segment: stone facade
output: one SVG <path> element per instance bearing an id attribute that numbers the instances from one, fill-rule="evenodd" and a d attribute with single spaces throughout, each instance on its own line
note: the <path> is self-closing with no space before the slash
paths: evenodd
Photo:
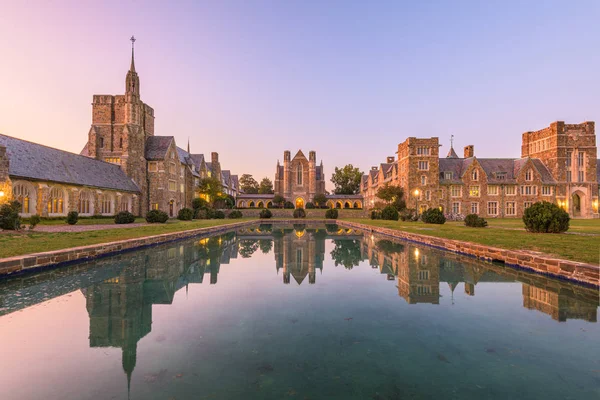
<path id="1" fill-rule="evenodd" d="M 325 183 L 323 171 L 323 163 L 317 166 L 316 161 L 316 151 L 310 151 L 308 160 L 300 149 L 292 159 L 290 151 L 285 151 L 283 165 L 277 162 L 276 172 L 274 184 L 274 190 L 275 194 L 281 195 L 288 201 L 294 203 L 297 208 L 304 208 L 306 203 L 312 202 L 315 194 L 325 194 Z"/>
<path id="2" fill-rule="evenodd" d="M 387 162 L 371 169 L 363 178 L 361 190 L 367 207 L 373 207 L 378 200 L 376 196 L 377 190 L 385 184 L 401 186 L 404 190 L 407 207 L 418 209 L 420 213 L 429 208 L 440 207 L 446 214 L 455 215 L 477 214 L 487 218 L 506 217 L 521 217 L 528 206 L 539 201 L 547 201 L 555 203 L 567 210 L 572 217 L 598 218 L 599 180 L 598 163 L 594 122 L 567 125 L 559 121 L 542 130 L 523 134 L 521 159 L 495 159 L 476 158 L 474 145 L 465 146 L 462 159 L 458 157 L 452 147 L 445 158 L 440 157 L 438 138 L 408 138 L 398 146 L 398 160 L 388 156 Z"/>
<path id="3" fill-rule="evenodd" d="M 0 145 L 0 205 L 9 200 L 9 195 L 12 191 L 11 182 L 9 176 L 9 161 L 8 157 L 6 153 L 6 147 Z"/>

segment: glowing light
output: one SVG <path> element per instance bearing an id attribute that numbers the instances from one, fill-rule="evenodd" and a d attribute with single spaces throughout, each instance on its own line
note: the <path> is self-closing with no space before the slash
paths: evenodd
<path id="1" fill-rule="evenodd" d="M 419 256 L 419 249 L 416 248 L 414 252 L 416 258 L 420 257 Z"/>
<path id="2" fill-rule="evenodd" d="M 4 197 L 5 195 L 4 191 L 0 191 L 0 197 Z"/>
<path id="3" fill-rule="evenodd" d="M 417 189 L 415 189 L 414 194 L 414 196 L 419 196 L 419 190 Z"/>

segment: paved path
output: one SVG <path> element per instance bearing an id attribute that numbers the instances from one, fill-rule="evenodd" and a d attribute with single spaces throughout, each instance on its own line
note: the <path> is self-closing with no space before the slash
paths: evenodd
<path id="1" fill-rule="evenodd" d="M 70 225 L 66 224 L 52 225 L 37 225 L 33 231 L 28 230 L 26 225 L 23 225 L 24 229 L 20 231 L 21 233 L 36 232 L 52 233 L 65 232 L 84 232 L 88 231 L 112 229 L 133 228 L 149 225 L 145 223 L 117 224 L 106 224 L 84 225 Z M 13 231 L 0 231 L 0 233 L 16 233 Z"/>

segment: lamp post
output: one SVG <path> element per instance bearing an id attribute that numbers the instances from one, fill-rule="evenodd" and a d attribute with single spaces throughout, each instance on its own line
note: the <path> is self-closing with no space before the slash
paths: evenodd
<path id="1" fill-rule="evenodd" d="M 419 215 L 418 202 L 419 190 L 417 189 L 415 189 L 414 193 L 416 204 L 416 209 L 417 215 Z"/>

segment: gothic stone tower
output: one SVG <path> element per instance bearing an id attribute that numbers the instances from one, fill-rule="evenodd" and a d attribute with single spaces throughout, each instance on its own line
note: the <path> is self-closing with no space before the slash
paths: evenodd
<path id="1" fill-rule="evenodd" d="M 398 164 L 400 181 L 400 185 L 404 190 L 408 208 L 415 208 L 418 199 L 419 208 L 423 211 L 424 209 L 438 206 L 439 170 L 439 142 L 437 137 L 427 138 L 420 138 L 410 137 L 398 145 Z M 414 196 L 417 189 L 418 195 Z"/>
<path id="2" fill-rule="evenodd" d="M 120 165 L 123 170 L 140 188 L 141 198 L 134 202 L 133 212 L 143 216 L 148 209 L 148 200 L 147 168 L 145 156 L 145 143 L 147 138 L 154 135 L 154 110 L 140 100 L 140 84 L 139 77 L 135 69 L 133 44 L 136 38 L 132 37 L 132 54 L 130 68 L 126 76 L 125 95 L 94 95 L 92 106 L 92 124 L 88 135 L 87 152 L 90 157 Z"/>
<path id="3" fill-rule="evenodd" d="M 598 216 L 597 150 L 596 143 L 595 126 L 594 122 L 584 122 L 580 124 L 566 124 L 562 121 L 553 122 L 549 127 L 535 132 L 525 132 L 522 136 L 522 157 L 539 158 L 548 168 L 557 182 L 556 189 L 556 197 L 560 205 L 568 211 L 573 217 L 587 217 Z"/>

